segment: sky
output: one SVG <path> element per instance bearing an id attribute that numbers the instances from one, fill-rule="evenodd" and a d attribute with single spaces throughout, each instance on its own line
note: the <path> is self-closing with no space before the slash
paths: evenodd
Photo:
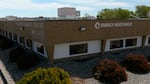
<path id="1" fill-rule="evenodd" d="M 74 7 L 81 12 L 81 16 L 85 16 L 85 14 L 90 14 L 88 15 L 96 16 L 98 12 L 105 8 L 111 8 L 109 9 L 116 8 L 121 8 L 130 10 L 134 11 L 136 6 L 139 5 L 143 5 L 150 6 L 150 0 L 0 0 L 0 17 L 10 16 L 27 17 L 36 17 L 40 16 L 49 17 L 57 17 L 57 9 L 61 7 Z"/>

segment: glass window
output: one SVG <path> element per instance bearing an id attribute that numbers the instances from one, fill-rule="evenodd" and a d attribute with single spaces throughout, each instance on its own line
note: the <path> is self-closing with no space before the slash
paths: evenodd
<path id="1" fill-rule="evenodd" d="M 7 34 L 9 33 L 5 32 L 6 37 L 9 35 Z"/>
<path id="2" fill-rule="evenodd" d="M 37 51 L 41 53 L 42 54 L 44 54 L 44 47 L 42 43 L 37 43 Z"/>
<path id="3" fill-rule="evenodd" d="M 137 38 L 134 38 L 130 39 L 126 39 L 125 47 L 136 46 L 137 44 Z"/>
<path id="4" fill-rule="evenodd" d="M 32 48 L 32 40 L 28 39 L 26 39 L 26 43 L 27 47 Z"/>
<path id="5" fill-rule="evenodd" d="M 148 44 L 150 44 L 150 37 L 148 37 Z"/>
<path id="6" fill-rule="evenodd" d="M 24 37 L 19 37 L 19 41 L 21 44 L 25 44 L 25 42 Z"/>
<path id="7" fill-rule="evenodd" d="M 2 34 L 4 35 L 4 30 L 2 30 Z"/>
<path id="8" fill-rule="evenodd" d="M 12 34 L 13 33 L 9 32 L 9 39 L 12 39 Z"/>
<path id="9" fill-rule="evenodd" d="M 123 40 L 112 40 L 114 41 L 110 41 L 110 49 L 121 48 L 123 48 Z"/>
<path id="10" fill-rule="evenodd" d="M 70 55 L 79 54 L 83 53 L 87 53 L 88 51 L 88 44 L 86 43 L 87 44 L 82 44 L 70 45 Z"/>
<path id="11" fill-rule="evenodd" d="M 18 35 L 14 34 L 14 38 L 13 38 L 16 42 L 17 40 L 17 36 Z"/>

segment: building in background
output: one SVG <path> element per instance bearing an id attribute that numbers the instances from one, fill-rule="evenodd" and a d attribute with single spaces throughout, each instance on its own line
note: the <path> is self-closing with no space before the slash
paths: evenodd
<path id="1" fill-rule="evenodd" d="M 8 20 L 16 20 L 17 18 L 17 16 L 6 16 L 5 19 Z"/>
<path id="2" fill-rule="evenodd" d="M 70 7 L 65 7 L 61 8 L 58 8 L 58 15 L 59 19 L 76 19 L 80 17 L 80 11 L 76 11 L 76 8 Z"/>

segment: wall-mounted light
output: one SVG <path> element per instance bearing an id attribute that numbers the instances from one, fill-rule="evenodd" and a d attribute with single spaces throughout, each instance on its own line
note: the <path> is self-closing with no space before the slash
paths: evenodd
<path id="1" fill-rule="evenodd" d="M 87 29 L 84 27 L 80 27 L 79 31 L 80 30 L 81 31 L 85 31 Z"/>
<path id="2" fill-rule="evenodd" d="M 23 30 L 24 30 L 24 27 L 21 27 L 18 29 Z"/>

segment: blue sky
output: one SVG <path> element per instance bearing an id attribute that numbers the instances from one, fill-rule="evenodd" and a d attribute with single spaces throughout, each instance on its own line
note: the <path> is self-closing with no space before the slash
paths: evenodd
<path id="1" fill-rule="evenodd" d="M 15 16 L 24 17 L 36 17 L 40 16 L 49 17 L 57 17 L 57 8 L 64 7 L 74 7 L 78 10 L 81 11 L 81 16 L 84 16 L 87 12 L 90 15 L 96 16 L 97 12 L 105 8 L 120 8 L 132 10 L 134 11 L 135 10 L 135 6 L 140 5 L 145 5 L 150 6 L 150 0 L 0 0 L 0 17 L 3 17 L 11 15 Z"/>

